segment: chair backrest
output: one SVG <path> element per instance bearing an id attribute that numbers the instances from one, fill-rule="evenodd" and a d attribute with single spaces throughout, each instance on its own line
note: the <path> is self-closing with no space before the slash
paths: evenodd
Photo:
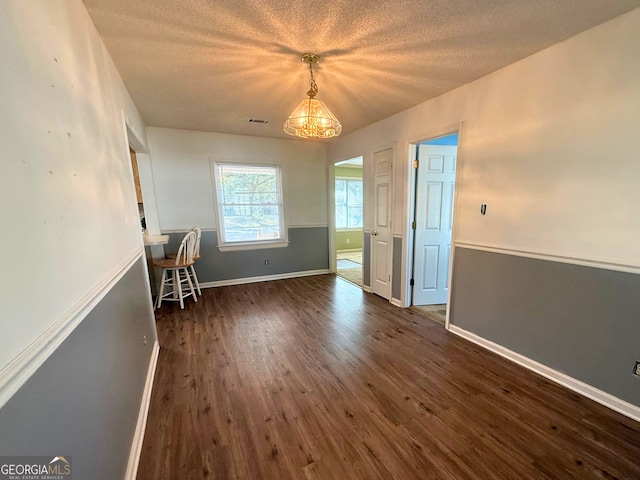
<path id="1" fill-rule="evenodd" d="M 196 243 L 195 248 L 194 257 L 199 257 L 200 255 L 200 249 L 201 233 L 201 229 L 197 227 L 192 230 L 196 235 Z"/>
<path id="2" fill-rule="evenodd" d="M 183 238 L 178 249 L 176 256 L 176 265 L 187 263 L 192 263 L 194 258 L 196 247 L 197 237 L 195 231 L 189 231 Z"/>

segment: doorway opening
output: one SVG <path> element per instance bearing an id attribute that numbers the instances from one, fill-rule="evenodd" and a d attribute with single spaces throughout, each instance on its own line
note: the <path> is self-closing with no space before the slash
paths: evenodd
<path id="1" fill-rule="evenodd" d="M 334 193 L 335 235 L 334 240 L 336 260 L 336 274 L 340 277 L 363 288 L 363 163 L 363 157 L 359 156 L 348 160 L 338 162 L 334 164 Z"/>
<path id="2" fill-rule="evenodd" d="M 130 159 L 131 161 L 135 187 L 137 204 L 141 227 L 143 234 L 146 234 L 147 229 L 146 225 L 146 221 L 144 209 L 144 205 L 141 187 L 140 182 L 140 178 L 138 165 L 136 152 L 129 146 Z"/>
<path id="3" fill-rule="evenodd" d="M 456 132 L 417 143 L 413 145 L 415 177 L 414 183 L 415 195 L 413 226 L 413 247 L 411 305 L 432 319 L 444 325 L 446 320 L 449 291 L 456 176 L 458 149 L 458 133 Z"/>

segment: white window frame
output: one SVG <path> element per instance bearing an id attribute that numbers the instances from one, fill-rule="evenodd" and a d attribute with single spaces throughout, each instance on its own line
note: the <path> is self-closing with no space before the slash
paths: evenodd
<path id="1" fill-rule="evenodd" d="M 335 190 L 335 181 L 339 180 L 343 180 L 360 181 L 363 185 L 363 203 L 362 207 L 364 212 L 364 185 L 363 178 L 361 177 L 336 176 L 334 179 L 334 192 Z M 336 232 L 343 232 L 362 231 L 364 227 L 364 216 L 363 219 L 363 226 L 359 227 L 351 228 L 338 228 L 336 225 Z M 348 211 L 348 202 L 347 204 L 347 213 Z M 347 217 L 348 219 L 348 212 Z M 334 208 L 335 210 L 335 205 Z"/>
<path id="2" fill-rule="evenodd" d="M 218 231 L 218 243 L 217 248 L 221 251 L 247 250 L 285 247 L 289 245 L 288 236 L 288 232 L 285 223 L 285 218 L 283 198 L 283 193 L 282 174 L 280 165 L 256 163 L 224 161 L 213 161 L 212 176 L 213 176 L 215 189 L 214 196 L 214 200 L 216 208 L 216 220 Z M 279 212 L 279 218 L 280 238 L 260 240 L 231 242 L 224 240 L 225 236 L 224 217 L 224 204 L 222 198 L 222 189 L 220 181 L 219 166 L 253 167 L 256 168 L 272 168 L 276 170 L 277 193 L 277 204 Z"/>

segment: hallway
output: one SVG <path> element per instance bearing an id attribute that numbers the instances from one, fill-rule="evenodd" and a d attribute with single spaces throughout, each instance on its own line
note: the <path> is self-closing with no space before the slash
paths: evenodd
<path id="1" fill-rule="evenodd" d="M 340 277 L 358 286 L 362 287 L 363 283 L 362 262 L 362 250 L 352 250 L 348 251 L 340 251 L 336 253 L 337 261 L 337 270 L 336 274 Z"/>

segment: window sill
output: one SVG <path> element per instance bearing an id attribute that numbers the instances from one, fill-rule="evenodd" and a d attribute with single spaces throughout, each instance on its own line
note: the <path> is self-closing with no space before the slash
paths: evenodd
<path id="1" fill-rule="evenodd" d="M 336 229 L 336 232 L 352 232 L 363 231 L 363 229 L 362 227 L 359 227 L 355 228 L 346 228 Z"/>
<path id="2" fill-rule="evenodd" d="M 279 240 L 280 241 L 268 242 L 242 243 L 222 245 L 216 245 L 220 252 L 226 252 L 248 250 L 279 248 L 287 247 L 289 245 L 289 241 L 285 241 Z"/>

